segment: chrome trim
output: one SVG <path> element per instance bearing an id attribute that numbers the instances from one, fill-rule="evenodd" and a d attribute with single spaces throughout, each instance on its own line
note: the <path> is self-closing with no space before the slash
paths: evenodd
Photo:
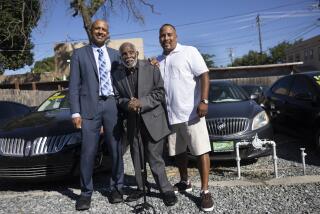
<path id="1" fill-rule="evenodd" d="M 245 131 L 249 128 L 249 119 L 247 118 L 216 118 L 212 119 L 206 119 L 207 128 L 210 136 L 227 136 L 232 135 L 239 134 Z"/>
<path id="2" fill-rule="evenodd" d="M 74 134 L 72 134 L 55 136 L 51 136 L 47 137 L 48 136 L 39 137 L 33 140 L 28 140 L 21 138 L 0 138 L 0 155 L 9 156 L 21 156 L 19 157 L 28 156 L 34 156 L 55 153 L 61 151 L 66 144 L 73 138 Z"/>

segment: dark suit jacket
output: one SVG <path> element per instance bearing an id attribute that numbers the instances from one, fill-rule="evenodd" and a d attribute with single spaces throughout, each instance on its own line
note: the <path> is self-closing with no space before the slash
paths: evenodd
<path id="1" fill-rule="evenodd" d="M 158 141 L 169 134 L 170 132 L 168 125 L 166 114 L 163 105 L 165 102 L 165 93 L 164 89 L 163 82 L 160 71 L 156 66 L 152 66 L 148 61 L 144 60 L 139 60 L 138 65 L 138 98 L 142 105 L 141 112 L 141 116 L 144 123 L 150 135 L 154 141 Z M 132 138 L 133 140 L 136 123 L 135 119 L 136 117 L 136 113 L 128 111 L 128 103 L 132 95 L 129 87 L 126 73 L 124 65 L 119 64 L 112 70 L 112 74 L 115 93 L 116 98 L 119 106 L 123 111 L 127 112 L 128 119 L 127 124 L 128 134 L 128 138 L 131 142 Z"/>
<path id="2" fill-rule="evenodd" d="M 98 101 L 99 95 L 99 82 L 98 71 L 91 44 L 78 49 L 75 49 L 72 56 L 69 86 L 69 98 L 71 110 L 71 113 L 80 113 L 81 117 L 87 119 L 92 119 L 97 112 Z M 119 55 L 118 51 L 110 48 L 107 48 L 111 64 L 115 61 L 119 61 Z"/>

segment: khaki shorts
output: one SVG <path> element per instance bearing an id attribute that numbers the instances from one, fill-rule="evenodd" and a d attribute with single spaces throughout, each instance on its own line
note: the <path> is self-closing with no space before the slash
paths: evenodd
<path id="1" fill-rule="evenodd" d="M 172 125 L 171 128 L 172 134 L 170 134 L 168 138 L 169 152 L 169 156 L 173 156 L 186 152 L 188 147 L 192 155 L 198 156 L 206 153 L 211 151 L 211 149 L 208 132 L 206 124 L 205 117 L 187 122 Z"/>

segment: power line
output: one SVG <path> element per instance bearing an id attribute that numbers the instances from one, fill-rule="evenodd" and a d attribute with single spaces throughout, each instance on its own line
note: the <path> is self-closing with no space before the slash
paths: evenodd
<path id="1" fill-rule="evenodd" d="M 245 32 L 248 32 L 248 35 L 235 36 L 227 37 L 223 37 L 223 41 L 228 41 L 241 38 L 246 38 L 255 36 L 255 35 L 248 31 Z M 292 27 L 296 27 L 300 25 L 298 23 L 296 24 L 284 27 L 273 29 L 268 30 L 264 30 L 264 35 L 270 32 L 274 33 L 275 32 L 281 31 Z M 251 24 L 249 25 L 245 25 L 235 28 L 230 29 L 225 31 L 219 31 L 219 34 L 221 34 L 221 32 L 230 32 L 235 31 L 239 32 L 239 30 L 245 30 L 249 27 L 253 27 L 254 25 L 255 24 Z M 202 42 L 200 43 L 196 43 L 199 45 L 205 45 L 204 42 L 206 43 L 210 41 L 219 42 L 220 40 L 217 41 L 216 38 L 203 41 L 203 37 L 200 38 Z M 195 39 L 191 40 L 187 40 L 186 42 L 190 43 L 199 41 L 199 39 Z M 261 24 L 261 20 L 260 18 L 260 23 L 262 26 L 266 26 L 266 23 L 265 25 L 263 21 Z M 207 37 L 213 34 L 214 33 L 209 33 L 204 37 Z M 275 20 L 273 20 L 272 22 L 274 25 L 275 21 Z M 216 34 L 215 37 L 218 37 Z M 280 19 L 275 19 L 277 20 L 279 20 Z M 271 20 L 270 22 L 271 24 Z M 269 22 L 267 23 L 269 24 Z M 261 18 L 261 15 L 260 16 Z"/>
<path id="2" fill-rule="evenodd" d="M 299 33 L 294 33 L 296 34 L 289 39 L 290 41 L 294 41 L 293 37 L 294 38 L 295 38 L 299 36 L 300 33 L 301 35 L 301 33 L 306 31 L 314 26 L 314 23 L 313 23 L 309 25 L 301 29 L 301 27 L 298 31 L 294 31 Z"/>
<path id="3" fill-rule="evenodd" d="M 213 47 L 228 46 L 233 45 L 231 46 L 239 45 L 244 44 L 242 45 L 247 45 L 248 43 L 252 43 L 253 41 L 254 34 L 250 34 L 252 35 L 245 35 L 233 37 L 230 37 L 226 39 L 216 41 L 213 43 L 208 43 L 208 41 L 204 42 L 206 43 L 195 44 L 193 45 L 199 48 L 208 48 Z M 282 27 L 282 28 L 273 29 L 268 31 L 263 31 L 266 33 L 263 35 L 268 35 L 268 33 L 273 32 L 274 34 L 275 30 L 277 32 L 280 30 L 285 30 L 288 28 L 297 26 L 297 24 L 293 25 L 292 25 L 285 28 Z M 301 31 L 306 31 L 304 30 L 308 29 L 314 25 L 315 24 L 310 24 L 312 25 L 303 26 L 302 28 L 298 29 L 299 33 L 301 33 Z M 144 45 L 147 46 L 157 48 L 157 49 L 154 50 L 154 52 L 159 50 L 157 47 L 159 47 L 159 44 L 148 44 L 148 43 Z M 1 51 L 23 51 L 18 49 L 17 49 L 15 50 L 0 50 Z M 239 39 L 244 39 L 246 38 L 253 38 L 252 39 L 248 40 L 245 40 L 239 41 Z M 272 39 L 265 36 L 264 39 L 265 37 L 264 41 Z M 145 51 L 145 53 L 151 52 L 153 51 L 147 50 L 149 51 Z M 227 41 L 237 41 L 235 42 L 225 42 Z M 287 35 L 288 35 L 288 33 L 284 34 Z M 274 36 L 274 35 L 275 34 L 271 35 Z M 186 42 L 189 43 L 191 42 Z"/>
<path id="4" fill-rule="evenodd" d="M 242 39 L 255 37 L 256 35 L 251 32 L 248 33 L 250 34 L 245 34 L 240 36 L 236 35 L 238 36 L 225 37 L 221 40 L 213 39 L 205 40 L 200 43 L 195 44 L 198 46 L 202 46 L 209 45 L 213 43 L 215 44 L 213 45 L 221 44 L 222 41 L 222 44 L 227 44 L 224 42 L 229 41 L 230 41 Z M 294 30 L 296 30 L 297 25 L 298 27 L 300 23 L 295 23 L 294 25 L 286 26 L 287 27 L 276 28 L 268 30 L 264 30 L 264 36 L 269 35 L 267 34 L 273 33 L 272 36 L 273 36 L 280 31 L 286 30 L 293 27 L 295 28 Z M 189 43 L 195 41 L 200 41 L 198 40 L 189 40 L 184 42 Z M 285 34 L 288 35 L 288 33 Z M 309 24 L 308 25 L 309 27 Z"/>
<path id="5" fill-rule="evenodd" d="M 301 33 L 296 37 L 293 39 L 292 38 L 293 41 L 298 40 L 296 39 L 303 37 L 301 36 L 305 35 L 310 32 L 317 28 L 319 26 L 314 25 L 312 26 L 310 26 L 312 27 L 306 30 L 306 31 Z"/>
<path id="6" fill-rule="evenodd" d="M 276 9 L 277 9 L 294 5 L 303 4 L 301 3 L 310 2 L 305 0 L 306 1 L 301 1 L 293 3 L 281 5 L 274 7 L 267 8 L 259 10 L 255 10 L 250 12 L 227 16 L 216 18 L 209 19 L 200 21 L 187 23 L 181 24 L 176 25 L 176 27 L 181 27 L 199 24 L 207 23 L 221 20 L 225 23 L 225 19 L 238 18 L 240 17 L 251 16 L 255 14 L 253 13 L 265 11 Z M 158 28 L 150 28 L 152 29 L 148 29 L 140 31 L 129 32 L 116 34 L 112 34 L 112 36 L 119 36 L 132 34 L 149 32 L 158 30 Z M 72 39 L 74 40 L 60 41 L 63 42 L 73 42 L 86 41 L 86 39 Z M 43 45 L 55 43 L 60 43 L 58 42 L 47 42 L 43 43 L 39 43 L 34 45 Z M 0 50 L 1 51 L 23 51 L 21 50 Z M 217 46 L 215 45 L 211 45 L 211 47 L 213 46 Z M 241 27 L 245 27 L 247 26 L 243 26 Z M 202 45 L 198 46 L 201 47 L 201 46 Z"/>
<path id="7" fill-rule="evenodd" d="M 235 15 L 231 15 L 217 18 L 213 18 L 199 21 L 186 23 L 182 24 L 175 25 L 175 27 L 181 27 L 199 24 L 221 20 L 232 18 L 235 18 L 240 16 L 253 14 L 264 11 L 270 10 L 277 9 L 294 5 L 303 4 L 301 3 L 309 2 L 309 0 L 305 1 L 295 2 L 297 3 L 286 4 L 274 7 L 267 8 L 259 10 L 254 10 L 248 13 L 240 13 Z M 117 34 L 111 35 L 114 36 L 119 36 L 131 34 L 142 33 L 147 32 L 160 30 L 157 28 L 153 28 L 151 29 L 146 29 L 146 30 L 130 32 Z"/>
<path id="8" fill-rule="evenodd" d="M 294 5 L 298 5 L 307 2 L 309 2 L 309 0 L 303 0 L 305 1 L 301 1 L 293 3 L 281 5 L 274 7 L 267 8 L 259 10 L 255 10 L 250 12 L 227 16 L 209 19 L 198 21 L 194 22 L 186 23 L 175 25 L 175 27 L 181 27 L 193 25 L 200 24 L 217 21 L 222 20 L 223 22 L 227 21 L 224 19 L 237 18 L 244 16 L 249 16 L 253 15 L 258 12 L 261 12 L 276 9 L 282 8 Z M 150 32 L 160 30 L 157 28 L 151 28 L 149 29 L 137 31 L 128 32 L 116 34 L 111 34 L 112 37 L 116 36 L 120 36 L 134 34 Z M 55 43 L 64 42 L 70 42 L 87 41 L 87 39 L 75 39 L 71 40 L 54 42 L 49 42 L 34 44 L 37 45 L 42 45 Z"/>

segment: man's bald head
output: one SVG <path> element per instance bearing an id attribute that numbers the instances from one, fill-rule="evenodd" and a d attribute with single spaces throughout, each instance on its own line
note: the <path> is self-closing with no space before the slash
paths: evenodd
<path id="1" fill-rule="evenodd" d="M 166 55 L 167 55 L 176 48 L 177 44 L 177 34 L 176 30 L 174 26 L 170 24 L 165 24 L 163 25 L 162 25 L 159 31 L 159 40 L 161 45 L 163 49 L 163 53 Z"/>
<path id="2" fill-rule="evenodd" d="M 99 47 L 103 46 L 108 39 L 109 39 L 109 29 L 108 24 L 105 20 L 99 19 L 95 21 L 94 21 L 92 25 L 91 24 L 91 29 L 92 43 Z"/>
<path id="3" fill-rule="evenodd" d="M 108 23 L 104 20 L 102 19 L 98 19 L 96 20 L 91 24 L 91 28 L 90 29 L 91 31 L 95 28 L 93 27 L 101 23 L 106 26 L 109 27 Z"/>

